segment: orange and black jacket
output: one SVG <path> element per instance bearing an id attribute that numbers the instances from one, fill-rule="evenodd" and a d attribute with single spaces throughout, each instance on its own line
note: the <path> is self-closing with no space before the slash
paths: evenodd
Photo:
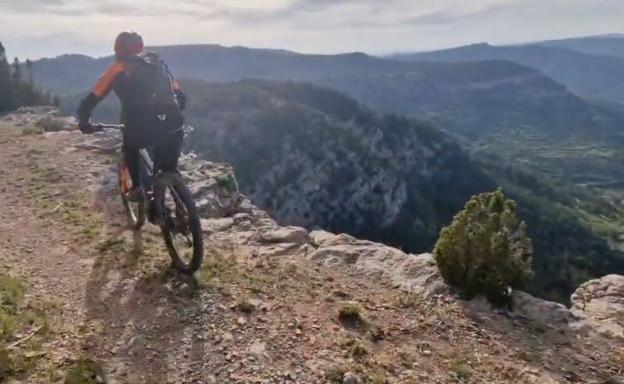
<path id="1" fill-rule="evenodd" d="M 89 94 L 80 103 L 77 113 L 80 121 L 85 123 L 89 121 L 92 111 L 97 105 L 102 100 L 113 90 L 120 100 L 122 107 L 122 120 L 126 120 L 127 114 L 133 113 L 136 109 L 135 106 L 138 100 L 137 91 L 129 79 L 128 73 L 128 64 L 122 60 L 117 60 L 104 72 Z M 170 75 L 175 94 L 180 110 L 184 110 L 186 103 L 186 95 L 182 90 L 178 82 Z"/>

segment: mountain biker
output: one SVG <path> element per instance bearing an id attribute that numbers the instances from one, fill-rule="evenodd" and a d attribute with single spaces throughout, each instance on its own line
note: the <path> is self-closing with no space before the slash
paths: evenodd
<path id="1" fill-rule="evenodd" d="M 128 193 L 128 198 L 133 201 L 138 201 L 144 197 L 140 172 L 140 148 L 154 148 L 154 160 L 156 168 L 165 172 L 176 172 L 183 139 L 182 127 L 184 122 L 182 113 L 186 104 L 186 96 L 169 71 L 165 63 L 155 53 L 145 52 L 142 36 L 134 32 L 122 32 L 117 37 L 114 44 L 115 61 L 102 75 L 90 93 L 81 101 L 77 112 L 79 119 L 79 128 L 84 134 L 96 131 L 90 123 L 91 112 L 113 89 L 122 104 L 121 122 L 126 125 L 123 134 L 123 155 L 129 171 L 133 187 Z"/>

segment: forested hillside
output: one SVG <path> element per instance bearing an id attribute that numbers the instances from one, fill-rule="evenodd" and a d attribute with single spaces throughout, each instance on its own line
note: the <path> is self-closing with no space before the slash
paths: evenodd
<path id="1" fill-rule="evenodd" d="M 0 113 L 14 110 L 22 106 L 27 106 L 58 103 L 59 101 L 36 87 L 33 79 L 32 62 L 27 61 L 25 67 L 16 58 L 10 66 L 3 46 L 0 42 Z"/>
<path id="2" fill-rule="evenodd" d="M 194 101 L 188 112 L 189 119 L 197 128 L 188 141 L 189 147 L 209 159 L 231 163 L 235 168 L 243 190 L 260 206 L 267 209 L 283 222 L 310 227 L 320 227 L 339 232 L 344 232 L 417 251 L 429 250 L 441 229 L 473 194 L 494 189 L 495 183 L 483 174 L 451 138 L 425 123 L 396 116 L 378 114 L 339 92 L 304 84 L 261 81 L 244 81 L 224 84 L 189 83 L 187 88 Z"/>

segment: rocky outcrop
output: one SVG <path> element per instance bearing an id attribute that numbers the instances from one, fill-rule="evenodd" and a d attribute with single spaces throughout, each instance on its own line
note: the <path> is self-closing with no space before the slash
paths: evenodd
<path id="1" fill-rule="evenodd" d="M 579 287 L 571 297 L 572 305 L 572 311 L 579 316 L 582 316 L 598 322 L 601 326 L 601 331 L 611 336 L 624 337 L 624 276 L 618 275 L 609 275 L 602 278 L 588 281 Z"/>
<path id="2" fill-rule="evenodd" d="M 600 279 L 592 280 L 580 286 L 571 297 L 572 307 L 569 308 L 561 304 L 541 299 L 521 291 L 512 292 L 511 309 L 507 314 L 511 317 L 529 321 L 536 327 L 543 330 L 550 329 L 555 329 L 561 332 L 576 332 L 582 334 L 595 334 L 609 338 L 624 339 L 624 276 L 614 275 L 609 275 Z M 493 308 L 482 298 L 471 302 L 469 306 L 478 311 L 489 311 Z"/>
<path id="3" fill-rule="evenodd" d="M 431 254 L 414 255 L 405 253 L 397 249 L 377 243 L 357 239 L 345 234 L 336 235 L 325 231 L 313 231 L 310 235 L 316 247 L 315 251 L 308 255 L 310 259 L 315 260 L 327 265 L 337 265 L 350 266 L 375 278 L 385 280 L 395 287 L 403 290 L 428 296 L 448 292 L 439 274 Z"/>
<path id="4" fill-rule="evenodd" d="M 188 182 L 200 209 L 203 229 L 210 241 L 248 247 L 259 258 L 292 256 L 306 258 L 328 266 L 351 269 L 405 291 L 431 298 L 450 292 L 439 275 L 432 256 L 428 254 L 414 255 L 382 244 L 358 239 L 345 234 L 336 234 L 321 230 L 308 231 L 302 227 L 281 226 L 264 211 L 255 206 L 246 196 L 240 193 L 232 167 L 203 160 L 190 153 L 182 156 L 180 168 Z M 597 333 L 611 338 L 624 338 L 624 276 L 611 275 L 584 283 L 572 296 L 572 308 L 537 298 L 523 292 L 513 292 L 513 307 L 510 316 L 525 319 L 542 328 L 554 328 L 564 331 Z M 90 135 L 83 135 L 65 132 L 53 132 L 46 135 L 67 134 L 71 146 L 111 153 L 117 151 L 120 144 L 119 133 L 112 130 Z M 25 109 L 0 119 L 18 126 L 27 127 L 45 118 L 51 119 L 53 125 L 73 131 L 76 121 L 60 116 L 54 109 Z M 481 300 L 470 304 L 476 310 L 491 310 Z M 115 182 L 108 182 L 114 188 Z"/>
<path id="5" fill-rule="evenodd" d="M 21 107 L 16 111 L 1 117 L 0 121 L 22 128 L 32 133 L 41 132 L 54 132 L 72 130 L 77 130 L 77 122 L 75 118 L 71 117 L 63 116 L 57 108 L 50 106 L 38 106 L 36 107 Z"/>

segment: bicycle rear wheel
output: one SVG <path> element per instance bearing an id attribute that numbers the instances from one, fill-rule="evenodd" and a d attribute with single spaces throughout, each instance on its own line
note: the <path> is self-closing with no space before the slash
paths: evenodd
<path id="1" fill-rule="evenodd" d="M 168 172 L 158 176 L 155 187 L 155 200 L 161 211 L 161 230 L 174 267 L 183 273 L 192 274 L 200 268 L 203 260 L 203 240 L 200 220 L 192 194 L 180 175 L 176 173 Z"/>
<path id="2" fill-rule="evenodd" d="M 133 186 L 129 171 L 122 154 L 118 164 L 118 177 L 120 190 L 120 194 L 126 214 L 129 227 L 134 230 L 138 230 L 141 229 L 145 222 L 145 203 L 144 199 L 136 202 L 133 202 L 128 199 L 127 194 L 132 188 Z"/>

